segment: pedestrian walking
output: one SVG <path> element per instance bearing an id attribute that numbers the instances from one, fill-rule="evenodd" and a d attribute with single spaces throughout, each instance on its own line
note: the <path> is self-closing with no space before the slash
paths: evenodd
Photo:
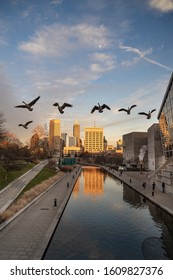
<path id="1" fill-rule="evenodd" d="M 146 189 L 146 182 L 143 182 L 142 187 L 143 185 L 143 189 Z"/>
<path id="2" fill-rule="evenodd" d="M 162 193 L 165 193 L 165 184 L 166 183 L 162 182 Z"/>
<path id="3" fill-rule="evenodd" d="M 155 182 L 153 182 L 152 187 L 153 193 L 155 190 L 155 186 L 156 186 Z"/>

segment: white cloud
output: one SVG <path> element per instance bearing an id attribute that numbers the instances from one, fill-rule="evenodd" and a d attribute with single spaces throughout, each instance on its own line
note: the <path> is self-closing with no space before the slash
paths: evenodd
<path id="1" fill-rule="evenodd" d="M 158 10 L 162 12 L 169 12 L 173 11 L 173 0 L 149 0 L 149 3 L 150 7 Z"/>
<path id="2" fill-rule="evenodd" d="M 35 36 L 32 37 L 28 42 L 24 42 L 19 45 L 19 49 L 38 56 L 52 56 L 61 57 L 64 53 L 74 51 L 74 50 L 85 49 L 91 48 L 98 49 L 101 44 L 103 49 L 108 48 L 111 42 L 109 36 L 108 30 L 104 26 L 100 25 L 101 26 L 95 26 L 84 23 L 71 26 L 56 24 L 42 28 L 41 30 L 36 32 Z"/>
<path id="3" fill-rule="evenodd" d="M 95 52 L 91 57 L 91 59 L 96 63 L 92 63 L 90 66 L 90 70 L 94 72 L 101 73 L 103 73 L 111 70 L 115 68 L 116 64 L 116 62 L 115 57 L 111 54 L 101 53 Z"/>
<path id="4" fill-rule="evenodd" d="M 139 58 L 140 58 L 150 63 L 158 66 L 172 72 L 173 70 L 173 69 L 154 60 L 150 59 L 146 57 L 147 54 L 151 54 L 152 52 L 152 48 L 150 48 L 144 51 L 142 51 L 136 48 L 128 46 L 126 46 L 122 44 L 121 45 L 120 43 L 119 48 L 127 52 L 131 52 L 137 54 Z"/>

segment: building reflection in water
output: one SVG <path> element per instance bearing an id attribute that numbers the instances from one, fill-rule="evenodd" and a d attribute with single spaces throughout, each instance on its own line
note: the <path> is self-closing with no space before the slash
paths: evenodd
<path id="1" fill-rule="evenodd" d="M 103 195 L 104 191 L 104 173 L 102 172 L 100 172 L 100 168 L 92 167 L 86 167 L 83 169 L 84 187 L 84 195 L 90 195 L 94 197 L 95 200 L 97 195 Z M 79 181 L 78 181 L 75 186 L 74 189 L 73 194 L 76 199 L 78 198 L 79 190 Z"/>
<path id="2" fill-rule="evenodd" d="M 73 190 L 73 193 L 74 199 L 77 199 L 79 194 L 79 181 L 78 179 Z"/>
<path id="3" fill-rule="evenodd" d="M 44 259 L 68 259 L 72 260 L 93 259 L 125 260 L 148 259 L 155 257 L 155 259 L 165 259 L 164 255 L 170 259 L 173 259 L 173 218 L 147 200 L 128 186 L 122 183 L 117 179 L 105 172 L 101 169 L 93 167 L 84 167 L 77 181 L 71 197 L 53 236 L 48 249 L 45 255 Z M 159 255 L 154 255 L 152 251 L 153 245 Z"/>
<path id="4" fill-rule="evenodd" d="M 123 200 L 127 203 L 133 208 L 148 208 L 152 218 L 154 221 L 161 229 L 160 234 L 161 232 L 160 238 L 163 247 L 166 248 L 166 251 L 170 259 L 173 259 L 173 249 L 172 251 L 173 245 L 173 239 L 170 237 L 173 236 L 173 220 L 172 216 L 167 213 L 154 205 L 154 204 L 147 200 L 141 195 L 140 195 L 135 191 L 125 184 L 123 184 Z"/>
<path id="5" fill-rule="evenodd" d="M 134 208 L 136 208 L 147 207 L 146 203 L 146 199 L 142 196 L 138 195 L 140 194 L 138 193 L 131 188 L 125 184 L 123 182 L 123 200 L 128 203 L 128 204 Z"/>
<path id="6" fill-rule="evenodd" d="M 148 204 L 148 208 L 154 220 L 158 225 L 161 224 L 161 229 L 162 229 L 160 238 L 163 242 L 163 244 L 165 247 L 168 255 L 170 259 L 173 259 L 173 238 L 172 240 L 173 232 L 173 220 L 172 216 L 167 213 L 149 202 Z"/>

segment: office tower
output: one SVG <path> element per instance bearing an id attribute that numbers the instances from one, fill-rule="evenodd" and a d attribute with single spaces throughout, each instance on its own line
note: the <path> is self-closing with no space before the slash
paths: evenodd
<path id="1" fill-rule="evenodd" d="M 59 153 L 60 153 L 61 149 L 61 145 L 60 130 L 60 120 L 54 119 L 52 120 L 50 120 L 49 127 L 49 150 L 54 153 L 54 152 Z"/>
<path id="2" fill-rule="evenodd" d="M 68 146 L 68 144 L 67 133 L 61 133 L 61 137 L 63 141 L 63 145 L 64 147 Z"/>
<path id="3" fill-rule="evenodd" d="M 76 121 L 73 126 L 73 136 L 76 137 L 77 141 L 76 146 L 79 147 L 80 147 L 80 126 L 78 122 Z"/>
<path id="4" fill-rule="evenodd" d="M 84 147 L 84 151 L 87 152 L 92 153 L 96 153 L 103 152 L 104 150 L 104 141 L 103 132 L 103 128 L 91 127 L 89 128 L 85 128 L 85 132 Z"/>
<path id="5" fill-rule="evenodd" d="M 72 147 L 72 146 L 75 147 L 73 146 L 77 147 L 77 138 L 73 136 L 69 136 L 68 140 L 69 138 L 69 145 L 67 146 Z"/>

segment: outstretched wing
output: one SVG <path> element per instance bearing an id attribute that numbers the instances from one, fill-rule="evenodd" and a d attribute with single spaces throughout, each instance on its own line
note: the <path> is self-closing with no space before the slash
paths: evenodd
<path id="1" fill-rule="evenodd" d="M 23 124 L 19 124 L 18 126 L 23 126 Z"/>
<path id="2" fill-rule="evenodd" d="M 148 114 L 144 112 L 140 112 L 137 114 L 148 116 Z"/>
<path id="3" fill-rule="evenodd" d="M 121 108 L 117 111 L 123 111 L 127 112 L 129 110 L 123 109 L 125 108 Z"/>
<path id="4" fill-rule="evenodd" d="M 58 106 L 59 104 L 58 103 L 54 103 L 53 106 Z"/>
<path id="5" fill-rule="evenodd" d="M 107 108 L 109 111 L 110 109 L 110 107 L 108 105 L 104 104 L 102 105 L 102 109 Z"/>
<path id="6" fill-rule="evenodd" d="M 150 113 L 151 113 L 157 110 L 155 109 L 153 109 L 153 111 L 152 109 Z"/>
<path id="7" fill-rule="evenodd" d="M 61 108 L 64 109 L 66 107 L 72 107 L 74 106 L 68 103 L 64 103 Z"/>
<path id="8" fill-rule="evenodd" d="M 39 95 L 38 97 L 34 99 L 34 100 L 29 103 L 29 106 L 33 106 L 38 100 L 40 97 Z"/>
<path id="9" fill-rule="evenodd" d="M 25 125 L 27 126 L 34 121 L 28 121 L 28 123 L 27 121 Z"/>
<path id="10" fill-rule="evenodd" d="M 19 105 L 15 106 L 15 108 L 26 108 L 26 106 L 24 105 Z"/>
<path id="11" fill-rule="evenodd" d="M 130 108 L 130 110 L 135 107 L 138 105 L 132 105 Z"/>
<path id="12" fill-rule="evenodd" d="M 98 106 L 94 106 L 91 111 L 92 114 L 94 111 L 99 109 L 99 107 Z"/>

